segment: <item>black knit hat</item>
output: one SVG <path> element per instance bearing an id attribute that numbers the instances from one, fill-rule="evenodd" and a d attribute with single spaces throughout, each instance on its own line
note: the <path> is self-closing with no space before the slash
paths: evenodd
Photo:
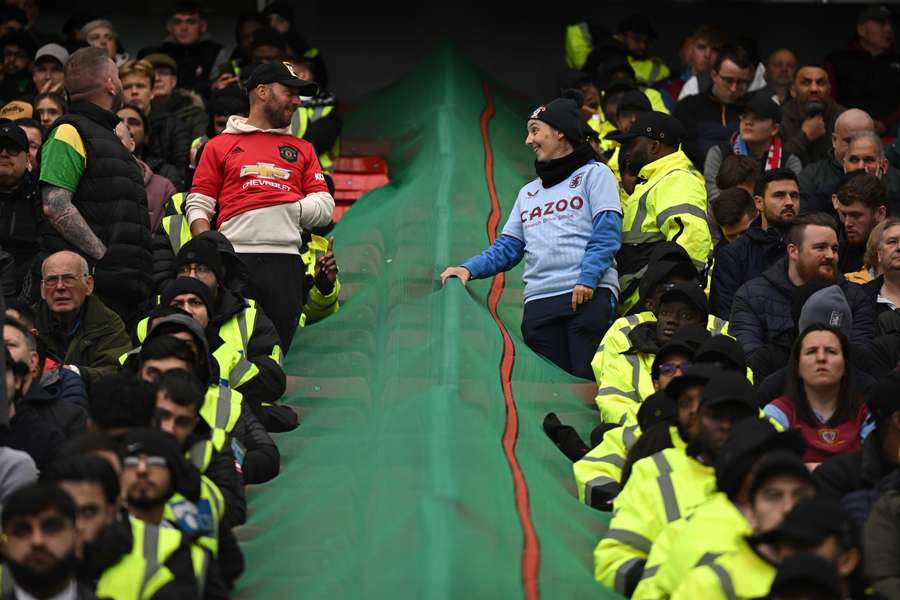
<path id="1" fill-rule="evenodd" d="M 220 284 L 224 281 L 224 266 L 218 250 L 214 243 L 206 239 L 197 237 L 185 244 L 178 253 L 174 262 L 174 270 L 177 276 L 178 270 L 184 265 L 188 265 L 194 263 L 205 265 L 212 270 Z"/>
<path id="2" fill-rule="evenodd" d="M 186 276 L 179 276 L 166 287 L 164 292 L 161 296 L 161 305 L 168 306 L 175 297 L 184 294 L 193 294 L 202 300 L 206 306 L 209 316 L 213 317 L 214 303 L 212 293 L 206 284 L 195 278 Z"/>
<path id="3" fill-rule="evenodd" d="M 578 146 L 583 143 L 582 124 L 580 109 L 583 103 L 583 96 L 576 90 L 565 90 L 562 97 L 555 99 L 548 103 L 538 107 L 530 114 L 529 119 L 539 120 L 562 132 L 573 146 Z"/>
<path id="4" fill-rule="evenodd" d="M 185 459 L 183 452 L 175 438 L 168 433 L 159 429 L 131 429 L 124 437 L 121 452 L 123 457 L 134 456 L 144 453 L 149 456 L 158 456 L 164 459 L 171 472 L 172 485 L 174 490 L 193 502 L 199 500 L 201 488 L 201 476 L 199 471 Z"/>

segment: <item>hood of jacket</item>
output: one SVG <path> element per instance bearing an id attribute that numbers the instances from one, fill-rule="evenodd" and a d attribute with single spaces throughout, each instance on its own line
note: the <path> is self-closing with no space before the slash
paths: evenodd
<path id="1" fill-rule="evenodd" d="M 261 129 L 249 124 L 248 122 L 249 118 L 238 115 L 233 115 L 229 117 L 224 133 L 239 134 L 244 134 L 260 132 L 277 134 L 290 135 L 292 136 L 289 125 L 283 128 Z"/>
<path id="2" fill-rule="evenodd" d="M 790 279 L 788 273 L 787 257 L 783 257 L 770 267 L 770 268 L 763 272 L 763 278 L 767 281 L 782 294 L 790 299 L 795 291 L 796 287 Z"/>
<path id="3" fill-rule="evenodd" d="M 631 353 L 641 353 L 655 355 L 659 350 L 661 346 L 657 337 L 657 322 L 655 319 L 640 324 L 631 330 L 627 336 L 632 345 L 627 352 Z"/>
<path id="4" fill-rule="evenodd" d="M 694 168 L 692 163 L 685 153 L 680 149 L 670 154 L 662 157 L 644 166 L 641 170 L 639 174 L 640 179 L 646 180 L 646 184 L 641 185 L 651 184 L 666 174 L 676 169 L 689 171 L 702 183 L 706 184 L 702 174 Z"/>
<path id="5" fill-rule="evenodd" d="M 225 288 L 239 294 L 245 286 L 248 279 L 248 271 L 246 266 L 242 259 L 236 253 L 231 243 L 224 235 L 217 231 L 213 230 L 201 234 L 207 239 L 215 243 L 225 268 L 224 281 L 220 282 L 220 289 Z"/>
<path id="6" fill-rule="evenodd" d="M 227 288 L 220 287 L 220 293 L 219 298 L 216 303 L 215 314 L 211 315 L 208 329 L 211 333 L 217 331 L 219 326 L 227 320 L 248 306 L 250 305 L 243 296 Z"/>
<path id="7" fill-rule="evenodd" d="M 144 343 L 155 336 L 162 326 L 167 324 L 176 325 L 180 328 L 188 331 L 192 336 L 199 351 L 206 355 L 207 373 L 198 373 L 199 378 L 203 381 L 212 383 L 216 381 L 219 375 L 217 363 L 211 354 L 208 341 L 205 332 L 198 322 L 188 315 L 178 314 L 168 316 L 155 319 L 151 328 L 149 329 Z"/>

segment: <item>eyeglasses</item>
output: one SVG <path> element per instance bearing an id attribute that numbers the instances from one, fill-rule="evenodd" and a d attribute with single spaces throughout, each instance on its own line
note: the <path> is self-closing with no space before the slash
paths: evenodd
<path id="1" fill-rule="evenodd" d="M 142 455 L 140 456 L 129 456 L 124 458 L 123 465 L 125 468 L 134 469 L 138 468 L 142 459 L 147 467 L 166 467 L 166 461 L 163 457 L 157 456 L 150 456 Z"/>
<path id="2" fill-rule="evenodd" d="M 750 80 L 745 79 L 741 79 L 725 76 L 719 75 L 719 77 L 728 88 L 744 89 L 748 88 L 750 84 Z"/>
<path id="3" fill-rule="evenodd" d="M 683 373 L 687 371 L 692 365 L 690 361 L 680 362 L 681 363 L 673 362 L 668 362 L 660 364 L 659 369 L 660 374 L 668 376 L 673 374 L 679 370 Z"/>
<path id="4" fill-rule="evenodd" d="M 199 275 L 205 275 L 210 274 L 213 272 L 208 266 L 201 264 L 191 263 L 193 264 L 183 265 L 178 268 L 177 273 L 179 275 L 189 275 L 193 272 Z"/>
<path id="5" fill-rule="evenodd" d="M 41 280 L 41 285 L 45 288 L 55 288 L 61 284 L 65 288 L 71 287 L 79 280 L 88 277 L 84 274 L 79 274 L 66 273 L 64 274 L 47 276 Z"/>

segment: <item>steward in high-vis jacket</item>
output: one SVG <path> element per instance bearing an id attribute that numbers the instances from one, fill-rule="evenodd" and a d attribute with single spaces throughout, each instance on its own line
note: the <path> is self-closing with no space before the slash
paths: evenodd
<path id="1" fill-rule="evenodd" d="M 678 148 L 685 130 L 674 117 L 657 112 L 641 113 L 626 134 L 612 134 L 624 147 L 625 170 L 638 177 L 639 183 L 623 206 L 622 246 L 617 255 L 620 291 L 619 312 L 626 315 L 637 301 L 639 280 L 646 270 L 649 258 L 655 246 L 662 241 L 674 241 L 686 250 L 698 271 L 704 270 L 712 245 L 706 212 L 707 198 L 703 175 L 695 169 L 685 154 Z"/>
<path id="2" fill-rule="evenodd" d="M 674 284 L 662 294 L 655 320 L 644 322 L 634 327 L 627 335 L 628 347 L 618 354 L 614 345 L 604 345 L 600 368 L 596 375 L 598 390 L 595 400 L 600 410 L 602 422 L 613 424 L 632 424 L 636 422 L 636 414 L 641 402 L 655 391 L 652 379 L 652 364 L 657 353 L 682 327 L 693 324 L 705 326 L 708 320 L 708 305 L 703 292 L 696 283 L 683 282 Z"/>
<path id="3" fill-rule="evenodd" d="M 631 478 L 614 502 L 614 515 L 607 532 L 594 551 L 595 577 L 599 582 L 621 594 L 630 596 L 640 580 L 652 545 L 666 525 L 691 513 L 711 496 L 715 489 L 715 478 L 712 466 L 722 445 L 736 422 L 755 417 L 759 412 L 752 384 L 741 374 L 726 372 L 713 375 L 703 388 L 696 425 L 698 435 L 687 447 L 683 455 L 686 459 L 669 473 L 664 473 L 655 478 Z M 655 460 L 651 457 L 637 462 L 635 466 Z M 681 451 L 670 449 L 664 452 L 673 456 Z"/>
<path id="4" fill-rule="evenodd" d="M 717 491 L 688 518 L 669 523 L 654 543 L 645 567 L 643 577 L 631 598 L 648 600 L 669 597 L 694 567 L 711 562 L 717 557 L 737 549 L 742 538 L 754 533 L 745 515 L 754 513 L 758 499 L 764 501 L 765 495 L 773 492 L 765 485 L 778 478 L 778 484 L 786 486 L 784 510 L 789 510 L 798 499 L 815 494 L 812 475 L 803 463 L 804 441 L 794 432 L 778 432 L 770 422 L 760 419 L 749 419 L 736 425 L 718 456 L 715 465 Z"/>

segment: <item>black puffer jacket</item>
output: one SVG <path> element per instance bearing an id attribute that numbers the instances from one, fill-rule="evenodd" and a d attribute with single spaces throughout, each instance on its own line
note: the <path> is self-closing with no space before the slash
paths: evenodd
<path id="1" fill-rule="evenodd" d="M 96 264 L 95 279 L 95 290 L 108 306 L 121 315 L 133 312 L 151 296 L 152 277 L 151 237 L 147 199 L 140 167 L 113 131 L 119 120 L 115 114 L 89 102 L 75 102 L 70 108 L 70 112 L 54 122 L 56 127 L 66 123 L 73 125 L 82 139 L 86 153 L 86 167 L 73 198 L 73 204 L 95 234 L 107 247 L 107 254 Z M 52 253 L 64 250 L 79 251 L 63 238 L 45 217 L 39 225 L 41 236 L 40 260 Z"/>
<path id="2" fill-rule="evenodd" d="M 795 325 L 791 311 L 793 294 L 797 288 L 788 277 L 786 256 L 758 277 L 744 284 L 734 296 L 729 331 L 741 344 L 753 368 L 753 355 L 770 343 L 787 344 L 788 352 L 794 340 L 785 340 L 783 335 L 794 330 Z M 853 320 L 852 343 L 868 347 L 874 336 L 874 308 L 870 300 L 859 285 L 849 282 L 839 275 L 836 283 L 842 288 L 852 313 Z"/>
<path id="3" fill-rule="evenodd" d="M 43 217 L 39 186 L 35 177 L 26 171 L 18 188 L 10 192 L 0 192 L 0 247 L 11 254 L 15 264 L 17 290 L 21 288 L 31 267 L 32 261 L 38 252 L 38 223 Z"/>
<path id="4" fill-rule="evenodd" d="M 170 178 L 177 177 L 172 182 L 179 191 L 184 190 L 184 177 L 188 166 L 191 140 L 190 132 L 185 124 L 174 115 L 159 109 L 150 113 L 150 126 L 151 130 L 148 143 L 144 151 L 144 155 L 151 160 L 145 160 L 155 173 L 154 164 L 166 163 L 174 167 L 174 174 L 157 173 Z"/>
<path id="5" fill-rule="evenodd" d="M 49 392 L 38 383 L 33 381 L 28 392 L 20 401 L 21 405 L 34 409 L 40 418 L 50 422 L 68 438 L 84 433 L 87 429 L 87 413 L 83 407 L 73 402 L 62 400 Z"/>
<path id="6" fill-rule="evenodd" d="M 672 114 L 681 122 L 686 132 L 682 147 L 684 152 L 698 169 L 702 170 L 707 154 L 712 147 L 728 142 L 738 129 L 738 116 L 740 111 L 738 105 L 722 105 L 710 91 L 689 96 L 678 102 Z"/>
<path id="7" fill-rule="evenodd" d="M 717 252 L 710 293 L 710 307 L 712 314 L 726 320 L 730 318 L 733 298 L 741 285 L 759 276 L 785 255 L 786 246 L 781 233 L 773 227 L 763 230 L 761 226 L 761 217 L 758 217 L 746 232 L 736 240 L 720 248 Z"/>
<path id="8" fill-rule="evenodd" d="M 854 452 L 836 456 L 821 464 L 813 473 L 813 477 L 817 481 L 820 492 L 839 498 L 857 490 L 874 488 L 886 475 L 897 469 L 897 465 L 886 462 L 881 453 L 879 436 L 877 430 L 871 433 L 864 441 L 861 449 Z"/>
<path id="9" fill-rule="evenodd" d="M 242 412 L 232 431 L 232 436 L 242 444 L 246 450 L 242 468 L 244 483 L 249 485 L 263 483 L 272 479 L 280 472 L 280 453 L 272 438 L 254 414 L 245 401 L 242 404 Z"/>

